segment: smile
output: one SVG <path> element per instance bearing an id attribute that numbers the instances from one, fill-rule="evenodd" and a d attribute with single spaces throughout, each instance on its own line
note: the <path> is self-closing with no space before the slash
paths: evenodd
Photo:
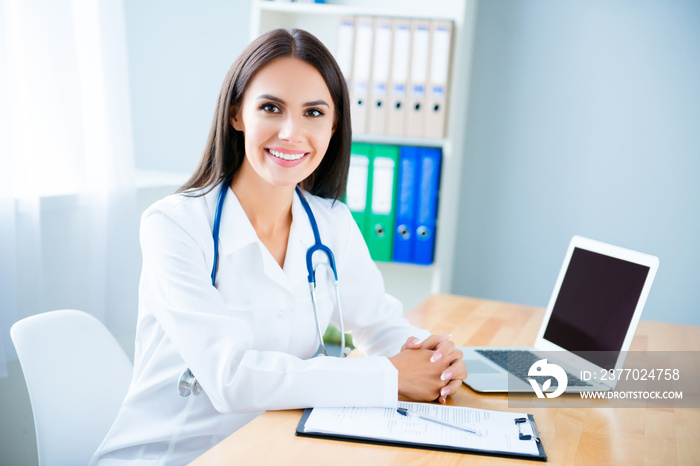
<path id="1" fill-rule="evenodd" d="M 284 152 L 268 148 L 267 149 L 268 152 L 275 157 L 287 161 L 295 161 L 299 160 L 305 156 L 308 152 L 299 152 L 295 151 L 291 152 Z"/>

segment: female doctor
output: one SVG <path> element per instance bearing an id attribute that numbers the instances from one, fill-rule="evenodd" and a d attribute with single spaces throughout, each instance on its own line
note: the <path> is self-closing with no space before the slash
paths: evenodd
<path id="1" fill-rule="evenodd" d="M 445 402 L 467 376 L 461 354 L 447 336 L 436 336 L 407 324 L 397 300 L 384 294 L 383 281 L 346 206 L 340 202 L 348 176 L 351 137 L 348 96 L 344 78 L 328 50 L 313 36 L 301 30 L 274 30 L 253 41 L 235 61 L 225 79 L 204 154 L 196 171 L 180 192 L 156 203 L 143 214 L 140 234 L 143 255 L 133 379 L 117 419 L 92 460 L 100 464 L 184 464 L 206 451 L 265 410 L 337 406 L 394 407 L 400 394 L 412 400 Z M 313 357 L 320 344 L 308 279 L 307 251 L 317 243 L 316 235 L 332 251 L 340 287 L 337 302 L 330 256 L 319 250 L 310 256 L 315 271 L 317 311 L 320 329 L 339 324 L 338 311 L 341 303 L 345 328 L 366 358 Z M 202 390 L 185 397 L 178 394 L 178 380 L 188 367 Z"/>

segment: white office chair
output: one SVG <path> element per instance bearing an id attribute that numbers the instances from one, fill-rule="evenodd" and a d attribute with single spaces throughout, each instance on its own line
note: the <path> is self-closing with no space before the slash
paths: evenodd
<path id="1" fill-rule="evenodd" d="M 59 310 L 32 316 L 16 322 L 11 329 L 11 334 L 25 378 L 32 407 L 36 433 L 39 464 L 43 466 L 58 465 L 85 465 L 99 446 L 115 419 L 129 385 L 133 368 L 132 364 L 114 337 L 101 322 L 87 313 L 74 310 Z"/>

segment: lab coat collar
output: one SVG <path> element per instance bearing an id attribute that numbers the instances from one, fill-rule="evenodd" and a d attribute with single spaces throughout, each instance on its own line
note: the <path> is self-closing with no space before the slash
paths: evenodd
<path id="1" fill-rule="evenodd" d="M 235 194 L 229 186 L 223 206 L 222 210 L 219 234 L 219 254 L 224 255 L 229 255 L 238 251 L 249 244 L 258 243 L 260 242 L 254 229 Z M 207 200 L 211 211 L 212 227 L 221 186 L 219 185 L 207 195 Z"/>
<path id="2" fill-rule="evenodd" d="M 302 276 L 306 279 L 308 275 L 306 267 L 306 255 L 307 251 L 314 243 L 314 237 L 309 218 L 297 194 L 295 192 L 292 208 L 293 221 L 291 226 L 287 252 L 284 269 L 289 277 Z M 310 199 L 310 195 L 306 192 L 302 191 L 308 203 Z M 298 275 L 301 270 L 304 275 Z"/>
<path id="3" fill-rule="evenodd" d="M 288 280 L 293 277 L 300 278 L 299 271 L 303 271 L 303 277 L 307 278 L 306 267 L 306 252 L 314 243 L 313 231 L 309 219 L 297 194 L 294 194 L 292 208 L 292 222 L 285 261 L 284 271 L 280 269 L 259 238 L 234 192 L 229 188 L 223 205 L 219 236 L 219 252 L 222 256 L 233 254 L 251 244 L 257 244 L 263 258 L 263 264 L 266 274 L 285 286 L 292 286 L 297 279 Z M 221 185 L 207 194 L 207 201 L 208 207 L 212 213 L 212 226 Z M 309 201 L 311 196 L 303 191 L 305 198 Z"/>
<path id="4" fill-rule="evenodd" d="M 249 244 L 260 242 L 256 233 L 234 192 L 229 187 L 223 207 L 220 228 L 219 250 L 221 254 L 226 255 L 234 253 Z M 292 212 L 293 220 L 290 230 L 289 246 L 306 245 L 305 249 L 310 248 L 314 243 L 313 231 L 309 219 L 296 192 L 293 198 Z M 207 203 L 211 211 L 212 227 L 221 184 L 207 194 Z M 302 191 L 308 202 L 310 196 L 307 192 Z"/>
<path id="5" fill-rule="evenodd" d="M 307 249 L 314 245 L 314 235 L 310 220 L 306 212 L 298 195 L 295 193 L 293 202 L 292 211 L 293 218 L 292 227 L 290 231 L 290 242 L 295 241 L 300 244 L 304 245 L 306 250 Z M 302 194 L 309 203 L 311 195 L 307 192 L 302 190 Z"/>

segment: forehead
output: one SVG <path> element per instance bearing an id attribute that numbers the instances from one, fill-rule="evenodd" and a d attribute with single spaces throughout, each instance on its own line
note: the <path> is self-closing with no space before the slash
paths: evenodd
<path id="1" fill-rule="evenodd" d="M 291 57 L 281 57 L 273 60 L 258 70 L 249 83 L 244 96 L 244 100 L 255 99 L 260 95 L 267 94 L 282 98 L 290 102 L 301 101 L 306 102 L 320 99 L 324 99 L 330 104 L 331 94 L 321 74 L 315 67 L 300 59 Z"/>

